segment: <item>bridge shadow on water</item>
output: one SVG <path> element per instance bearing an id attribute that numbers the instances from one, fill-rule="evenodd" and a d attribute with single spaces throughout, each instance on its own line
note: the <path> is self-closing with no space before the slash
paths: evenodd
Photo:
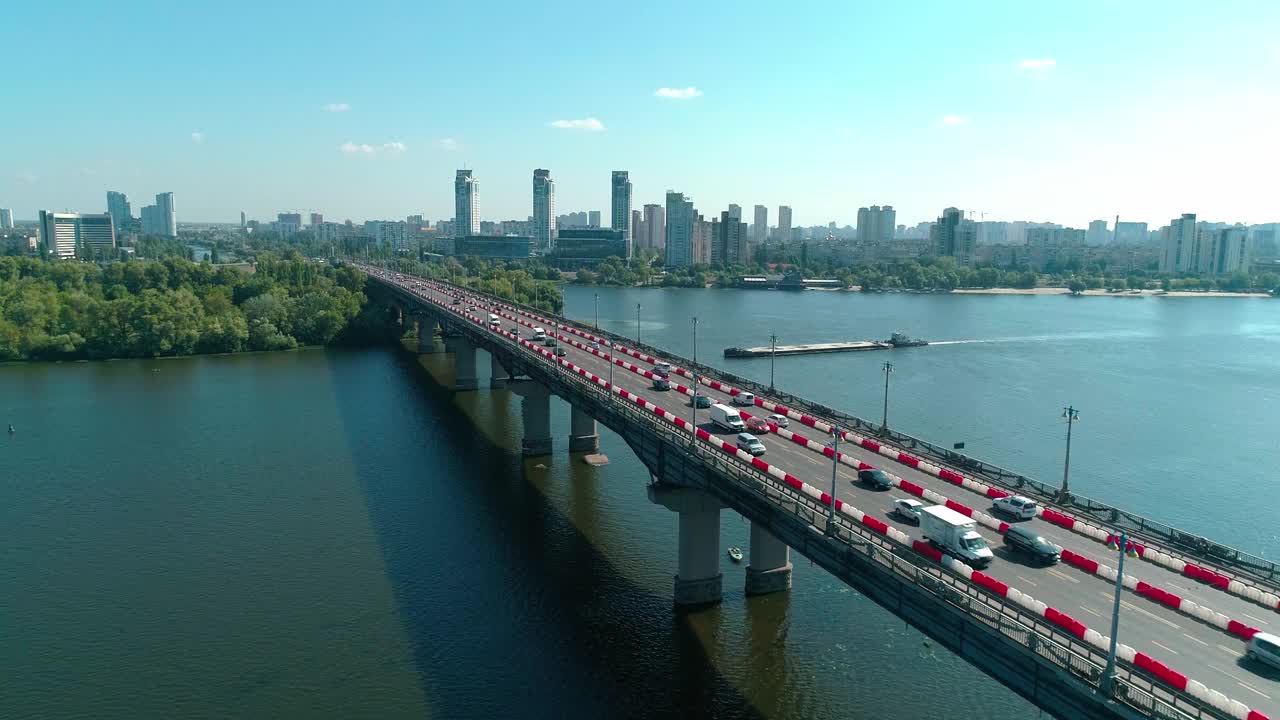
<path id="1" fill-rule="evenodd" d="M 336 402 L 347 431 L 347 440 L 429 710 L 436 718 L 553 717 L 764 717 L 714 666 L 705 649 L 716 642 L 720 609 L 704 610 L 698 620 L 675 613 L 670 595 L 637 585 L 604 556 L 580 529 L 596 522 L 599 496 L 592 469 L 578 461 L 547 475 L 545 482 L 571 482 L 563 512 L 537 486 L 543 479 L 518 454 L 489 438 L 519 438 L 518 411 L 513 421 L 508 393 L 480 391 L 464 400 L 440 384 L 411 354 L 392 349 L 367 351 L 354 360 L 361 373 L 334 372 Z M 786 615 L 784 598 L 779 611 L 751 610 L 751 658 L 744 658 L 749 682 L 757 682 L 757 662 L 772 666 L 775 683 L 785 652 L 777 619 Z M 459 405 L 473 402 L 476 416 L 490 419 L 482 430 Z M 389 381 L 361 383 L 362 373 L 382 373 Z M 664 542 L 675 565 L 675 536 Z"/>

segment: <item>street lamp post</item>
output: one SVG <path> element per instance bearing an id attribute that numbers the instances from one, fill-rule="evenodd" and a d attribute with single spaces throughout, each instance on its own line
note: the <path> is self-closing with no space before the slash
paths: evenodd
<path id="1" fill-rule="evenodd" d="M 1068 430 L 1067 431 L 1066 447 L 1064 465 L 1063 479 L 1058 502 L 1063 503 L 1067 502 L 1069 495 L 1069 471 L 1071 447 L 1072 430 L 1072 426 L 1078 419 L 1078 412 L 1073 406 L 1069 406 L 1064 409 L 1062 417 L 1066 420 Z"/>
<path id="2" fill-rule="evenodd" d="M 640 343 L 640 318 L 641 304 L 637 302 L 636 307 L 636 341 L 637 347 Z"/>
<path id="3" fill-rule="evenodd" d="M 1101 681 L 1101 688 L 1104 694 L 1110 697 L 1114 695 L 1116 653 L 1118 641 L 1118 634 L 1119 614 L 1124 573 L 1124 563 L 1128 545 L 1127 533 L 1122 532 L 1120 537 L 1118 566 L 1114 594 L 1113 613 L 1111 625 L 1111 633 L 1107 661 Z"/>
<path id="4" fill-rule="evenodd" d="M 892 362 L 884 361 L 882 368 L 885 375 L 884 396 L 882 423 L 882 430 L 887 430 L 887 414 L 889 391 L 889 380 L 894 368 Z"/>
<path id="5" fill-rule="evenodd" d="M 833 425 L 831 431 L 833 455 L 832 476 L 829 507 L 828 518 L 828 534 L 835 534 L 834 518 L 837 478 L 839 459 L 839 443 L 840 433 L 839 428 Z"/>
<path id="6" fill-rule="evenodd" d="M 771 333 L 770 339 L 771 343 L 770 384 L 769 388 L 771 392 L 775 390 L 774 377 L 774 373 L 776 354 L 776 346 L 777 338 L 776 333 Z"/>
<path id="7" fill-rule="evenodd" d="M 606 346 L 609 350 L 608 355 L 609 375 L 608 379 L 609 387 L 609 395 L 611 402 L 615 393 L 614 390 L 613 379 L 614 357 L 612 353 L 613 347 L 611 338 L 610 340 L 606 340 Z"/>
<path id="8" fill-rule="evenodd" d="M 594 328 L 598 333 L 598 301 L 599 297 L 597 292 L 594 295 L 594 306 L 595 310 L 594 317 Z"/>
<path id="9" fill-rule="evenodd" d="M 693 425 L 691 429 L 691 445 L 696 444 L 697 434 L 697 414 L 698 384 L 697 361 L 697 339 L 698 319 L 695 315 L 692 319 L 693 327 L 693 395 L 691 402 L 692 409 Z"/>

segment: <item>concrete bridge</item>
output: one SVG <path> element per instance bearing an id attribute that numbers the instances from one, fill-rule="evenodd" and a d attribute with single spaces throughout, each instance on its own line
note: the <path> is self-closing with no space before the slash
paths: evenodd
<path id="1" fill-rule="evenodd" d="M 1043 709 L 1060 718 L 1232 718 L 1262 720 L 1280 712 L 1280 675 L 1243 656 L 1247 638 L 1280 624 L 1277 570 L 1269 562 L 1087 498 L 1061 497 L 1049 486 L 822 406 L 609 334 L 456 286 L 363 267 L 371 275 L 371 294 L 418 331 L 419 352 L 439 352 L 433 333 L 438 329 L 454 365 L 457 391 L 477 389 L 477 350 L 489 353 L 491 386 L 521 395 L 524 455 L 551 454 L 550 400 L 557 396 L 572 406 L 569 452 L 595 451 L 601 422 L 623 438 L 650 471 L 649 499 L 679 514 L 674 602 L 682 608 L 719 602 L 722 586 L 719 522 L 725 508 L 751 521 L 746 593 L 785 592 L 791 585 L 790 551 L 800 553 Z M 1015 492 L 1040 500 L 1043 513 L 1026 524 L 1063 549 L 1061 566 L 1036 568 L 1000 547 L 988 569 L 978 571 L 930 547 L 915 529 L 886 512 L 890 496 L 857 483 L 857 471 L 872 466 L 890 473 L 897 492 L 959 510 L 995 534 L 1007 531 L 1011 525 L 984 511 L 993 499 Z M 743 416 L 784 415 L 791 423 L 770 422 L 764 458 L 754 458 L 722 439 L 692 398 L 695 389 L 718 403 L 755 394 Z M 1114 679 L 1105 678 L 1116 561 L 1115 534 L 1130 532 Z M 672 391 L 652 389 L 657 362 L 671 363 Z M 557 338 L 562 354 L 531 339 L 534 326 Z M 826 443 L 832 428 L 841 436 L 838 452 Z"/>

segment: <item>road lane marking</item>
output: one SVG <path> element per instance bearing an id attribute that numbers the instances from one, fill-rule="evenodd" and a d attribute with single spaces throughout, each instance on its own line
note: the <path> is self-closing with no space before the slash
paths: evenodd
<path id="1" fill-rule="evenodd" d="M 1034 587 L 1038 586 L 1036 583 L 1024 577 L 1025 576 L 1017 575 L 1018 578 L 1025 583 Z"/>
<path id="2" fill-rule="evenodd" d="M 1087 607 L 1081 606 L 1080 609 L 1093 615 L 1100 618 L 1105 618 L 1104 615 L 1092 609 Z"/>
<path id="3" fill-rule="evenodd" d="M 1269 624 L 1268 621 L 1254 617 L 1254 616 L 1242 612 L 1241 615 L 1254 621 L 1264 625 Z"/>
<path id="4" fill-rule="evenodd" d="M 1047 573 L 1054 575 L 1054 576 L 1064 580 L 1067 580 L 1075 584 L 1079 584 L 1080 580 L 1077 579 L 1064 574 L 1054 569 L 1050 569 Z"/>
<path id="5" fill-rule="evenodd" d="M 1149 641 L 1154 645 L 1168 652 L 1176 655 L 1179 654 L 1178 652 L 1154 640 Z"/>
<path id="6" fill-rule="evenodd" d="M 1183 633 L 1183 636 L 1200 644 L 1206 647 L 1210 647 L 1210 644 L 1206 642 L 1192 636 L 1186 633 Z"/>
<path id="7" fill-rule="evenodd" d="M 1237 658 L 1241 656 L 1241 654 L 1238 650 L 1230 648 L 1220 644 L 1215 645 L 1220 649 L 1228 653 Z"/>
<path id="8" fill-rule="evenodd" d="M 1122 600 L 1121 603 L 1125 608 L 1135 611 L 1175 629 L 1181 629 L 1180 626 L 1166 619 L 1152 613 L 1144 609 Z"/>
<path id="9" fill-rule="evenodd" d="M 1268 700 L 1272 700 L 1271 696 L 1270 696 L 1258 690 L 1243 682 L 1237 680 L 1237 684 L 1249 691 L 1253 692 Z"/>

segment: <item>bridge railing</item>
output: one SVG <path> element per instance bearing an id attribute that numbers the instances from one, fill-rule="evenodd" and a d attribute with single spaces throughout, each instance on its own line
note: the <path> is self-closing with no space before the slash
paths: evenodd
<path id="1" fill-rule="evenodd" d="M 878 424 L 776 388 L 770 388 L 750 379 L 681 356 L 675 353 L 571 319 L 555 316 L 559 322 L 598 335 L 649 354 L 669 358 L 689 369 L 720 378 L 739 388 L 764 396 L 780 400 L 789 407 L 863 434 L 881 437 L 934 463 L 963 470 L 982 482 L 1039 499 L 1042 503 L 1079 511 L 1134 536 L 1137 541 L 1149 537 L 1165 550 L 1183 553 L 1190 558 L 1208 561 L 1223 569 L 1232 570 L 1280 593 L 1280 564 L 1140 515 L 1120 509 L 1089 497 L 1072 493 L 1064 502 L 1059 496 L 1059 488 L 987 462 L 895 430 L 883 428 Z M 541 310 L 471 288 L 455 286 L 462 291 L 544 316 L 554 316 Z"/>
<path id="2" fill-rule="evenodd" d="M 1107 660 L 1096 648 L 1001 596 L 967 582 L 911 550 L 875 534 L 841 513 L 834 514 L 834 530 L 826 536 L 829 507 L 754 467 L 746 466 L 701 442 L 690 444 L 688 433 L 607 390 L 599 384 L 551 362 L 540 353 L 520 343 L 504 343 L 520 355 L 531 377 L 582 403 L 587 400 L 597 408 L 598 419 L 622 435 L 641 427 L 669 444 L 691 453 L 729 487 L 714 485 L 704 488 L 729 501 L 740 499 L 742 492 L 764 500 L 801 521 L 816 540 L 833 544 L 839 552 L 830 556 L 856 552 L 931 594 L 1014 643 L 1023 646 L 1048 663 L 1097 689 Z M 1114 699 L 1153 718 L 1208 718 L 1228 720 L 1228 715 L 1184 693 L 1160 684 L 1144 671 L 1122 662 L 1118 666 Z M 498 344 L 492 332 L 467 323 L 463 330 L 491 345 Z M 811 557 L 839 577 L 839 567 L 827 567 L 823 556 Z"/>

